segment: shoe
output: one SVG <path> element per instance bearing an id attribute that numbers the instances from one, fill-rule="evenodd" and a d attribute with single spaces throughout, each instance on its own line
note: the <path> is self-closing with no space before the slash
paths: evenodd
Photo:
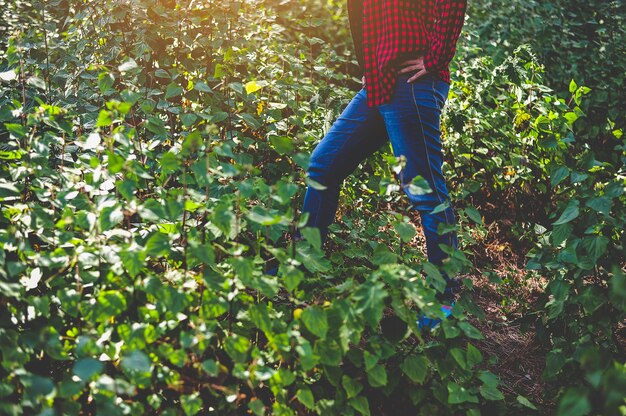
<path id="1" fill-rule="evenodd" d="M 418 326 L 420 330 L 427 328 L 431 330 L 437 327 L 443 320 L 439 318 L 429 318 L 425 315 L 421 314 L 416 322 L 417 322 Z M 450 305 L 442 305 L 440 309 L 444 312 L 445 318 L 448 318 L 452 313 L 453 308 L 456 302 L 452 301 Z"/>

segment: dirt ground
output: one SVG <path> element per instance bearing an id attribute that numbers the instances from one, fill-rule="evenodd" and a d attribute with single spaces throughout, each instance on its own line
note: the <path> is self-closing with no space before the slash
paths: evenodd
<path id="1" fill-rule="evenodd" d="M 534 308 L 538 297 L 547 283 L 546 279 L 539 277 L 530 277 L 524 268 L 527 250 L 523 247 L 514 247 L 507 240 L 506 233 L 500 229 L 496 221 L 487 225 L 488 232 L 479 244 L 472 247 L 474 272 L 458 277 L 471 279 L 473 285 L 472 298 L 483 310 L 486 316 L 483 321 L 471 317 L 470 322 L 480 330 L 485 338 L 475 343 L 485 357 L 484 367 L 499 377 L 501 382 L 500 388 L 509 403 L 517 403 L 517 395 L 522 395 L 537 407 L 540 415 L 554 414 L 555 406 L 551 392 L 553 386 L 547 385 L 541 376 L 544 369 L 546 356 L 549 349 L 539 341 L 533 328 L 525 328 L 522 322 Z M 413 221 L 417 228 L 420 247 L 426 247 L 419 217 L 414 217 Z M 520 410 L 520 415 L 529 413 Z"/>
<path id="2" fill-rule="evenodd" d="M 471 236 L 478 242 L 470 247 L 473 270 L 468 274 L 462 274 L 457 277 L 470 279 L 473 286 L 471 290 L 472 299 L 482 308 L 486 316 L 483 321 L 471 316 L 469 321 L 480 330 L 485 338 L 475 343 L 484 356 L 483 367 L 498 376 L 501 382 L 500 389 L 503 393 L 507 404 L 518 404 L 517 396 L 522 395 L 538 408 L 536 412 L 518 405 L 507 408 L 520 408 L 519 413 L 507 413 L 511 415 L 527 415 L 531 414 L 550 415 L 554 414 L 556 404 L 554 400 L 556 386 L 549 385 L 542 378 L 548 348 L 540 342 L 533 328 L 523 324 L 529 321 L 531 311 L 542 308 L 535 303 L 547 282 L 545 278 L 529 274 L 524 268 L 526 261 L 525 253 L 530 249 L 512 239 L 507 226 L 511 221 L 503 220 L 490 222 L 486 226 L 487 234 Z M 416 211 L 411 211 L 409 216 L 418 233 L 409 245 L 426 255 L 426 246 L 419 215 Z M 338 212 L 340 219 L 343 211 L 351 208 L 340 204 Z M 392 205 L 377 207 L 384 210 L 395 210 Z M 331 251 L 342 249 L 329 242 Z M 391 228 L 380 232 L 396 232 Z"/>

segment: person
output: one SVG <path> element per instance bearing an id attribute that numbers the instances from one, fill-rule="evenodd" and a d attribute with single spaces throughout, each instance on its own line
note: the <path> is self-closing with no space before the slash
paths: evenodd
<path id="1" fill-rule="evenodd" d="M 419 212 L 425 237 L 428 261 L 439 267 L 447 256 L 440 243 L 458 249 L 458 238 L 454 230 L 439 236 L 437 230 L 440 223 L 455 224 L 455 216 L 442 171 L 443 159 L 440 128 L 440 115 L 447 100 L 450 84 L 449 64 L 455 53 L 457 43 L 464 21 L 467 0 L 346 0 L 351 33 L 359 66 L 363 72 L 362 87 L 348 104 L 323 138 L 313 150 L 306 175 L 326 188 L 321 189 L 308 185 L 301 212 L 309 212 L 306 226 L 318 227 L 323 242 L 327 239 L 328 227 L 334 220 L 338 206 L 340 187 L 345 178 L 363 161 L 383 145 L 390 143 L 395 156 L 405 155 L 406 163 L 399 175 L 401 185 L 411 204 L 411 208 Z M 447 283 L 446 290 L 437 297 L 443 303 L 442 308 L 446 316 L 450 316 L 459 282 L 441 271 Z M 409 185 L 418 174 L 425 179 L 433 192 L 427 193 L 413 193 Z M 419 327 L 435 328 L 441 320 L 420 315 Z M 445 210 L 433 212 L 439 204 L 444 204 Z M 294 239 L 303 239 L 298 229 Z"/>

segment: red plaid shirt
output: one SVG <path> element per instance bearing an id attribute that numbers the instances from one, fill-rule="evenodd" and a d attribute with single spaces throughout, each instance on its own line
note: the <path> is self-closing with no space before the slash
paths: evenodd
<path id="1" fill-rule="evenodd" d="M 387 102 L 392 96 L 399 63 L 409 58 L 416 58 L 423 54 L 425 69 L 429 72 L 435 72 L 443 81 L 450 82 L 449 64 L 455 54 L 457 41 L 463 26 L 467 0 L 347 0 L 348 12 L 351 30 L 358 62 L 364 72 L 368 106 L 372 107 Z"/>

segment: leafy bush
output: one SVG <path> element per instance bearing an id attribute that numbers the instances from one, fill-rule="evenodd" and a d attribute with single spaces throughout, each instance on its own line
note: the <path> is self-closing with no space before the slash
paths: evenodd
<path id="1" fill-rule="evenodd" d="M 624 244 L 626 198 L 623 174 L 626 142 L 621 130 L 615 131 L 608 148 L 597 148 L 588 145 L 587 137 L 575 137 L 575 125 L 587 117 L 581 108 L 586 94 L 593 94 L 589 88 L 570 83 L 570 100 L 555 97 L 551 89 L 542 84 L 543 69 L 537 62 L 528 46 L 522 46 L 495 68 L 488 57 L 464 64 L 460 79 L 455 84 L 449 113 L 447 139 L 456 155 L 452 169 L 464 192 L 484 205 L 489 202 L 500 207 L 493 215 L 497 219 L 507 217 L 513 235 L 532 244 L 527 269 L 539 272 L 550 281 L 537 305 L 539 318 L 536 324 L 537 333 L 553 348 L 546 358 L 545 379 L 563 385 L 563 392 L 559 396 L 558 414 L 618 414 L 619 406 L 624 404 L 626 381 L 623 335 L 623 323 L 626 318 Z M 572 384 L 568 380 L 586 380 Z"/>
<path id="2" fill-rule="evenodd" d="M 626 16 L 626 3 L 619 1 L 593 2 L 579 0 L 523 1 L 513 1 L 503 8 L 500 2 L 489 0 L 480 0 L 468 3 L 469 27 L 465 30 L 472 35 L 472 45 L 479 47 L 473 51 L 472 56 L 489 55 L 497 62 L 502 62 L 514 48 L 521 44 L 531 44 L 546 69 L 546 83 L 561 97 L 567 97 L 571 79 L 595 91 L 584 103 L 582 109 L 588 117 L 579 122 L 574 129 L 609 148 L 613 130 L 626 129 L 626 119 L 622 106 L 622 99 L 626 94 L 626 86 L 623 75 L 626 70 L 626 25 L 624 20 Z"/>
<path id="3" fill-rule="evenodd" d="M 311 149 L 353 94 L 355 61 L 351 58 L 346 16 L 339 2 L 210 2 L 201 4 L 161 1 L 70 3 L 58 1 L 36 11 L 13 2 L 5 52 L 0 63 L 0 93 L 1 149 L 0 301 L 5 311 L 0 324 L 0 409 L 7 414 L 53 413 L 170 414 L 377 414 L 389 410 L 414 414 L 501 414 L 533 404 L 505 402 L 497 376 L 484 369 L 486 358 L 475 345 L 482 335 L 469 321 L 485 315 L 472 300 L 470 279 L 452 318 L 426 338 L 416 329 L 417 312 L 440 313 L 434 297 L 444 284 L 440 274 L 416 247 L 407 203 L 394 178 L 395 158 L 383 148 L 343 184 L 341 220 L 331 227 L 332 240 L 341 250 L 323 250 L 317 230 L 303 228 L 305 240 L 296 244 L 289 237 L 307 218 L 297 214 L 307 180 L 304 174 Z M 611 265 L 619 247 L 623 222 L 623 201 L 620 156 L 595 167 L 572 156 L 572 124 L 585 113 L 579 107 L 587 88 L 574 86 L 573 108 L 543 84 L 541 67 L 528 48 L 521 48 L 499 66 L 489 59 L 456 62 L 465 71 L 455 80 L 444 117 L 447 169 L 456 200 L 462 246 L 445 265 L 450 272 L 470 273 L 474 232 L 485 232 L 480 204 L 492 197 L 519 203 L 526 217 L 514 218 L 512 231 L 537 245 L 531 267 L 559 274 L 549 288 L 545 327 L 553 335 L 554 357 L 565 362 L 548 375 L 586 373 L 588 402 L 573 402 L 571 389 L 563 395 L 563 409 L 592 407 L 591 392 L 602 391 L 609 410 L 615 406 L 622 375 L 614 337 L 582 338 L 575 351 L 567 342 L 596 332 L 580 325 L 610 312 L 600 327 L 615 328 L 623 302 L 622 275 Z M 589 202 L 584 224 L 568 213 L 567 226 L 553 230 L 563 240 L 545 239 L 550 221 L 574 195 Z M 592 260 L 571 264 L 572 249 L 560 255 L 565 241 L 603 263 L 599 278 L 612 282 L 608 292 L 581 277 Z M 280 264 L 281 277 L 265 274 L 270 259 Z M 600 201 L 593 201 L 593 179 L 604 184 Z M 538 214 L 527 196 L 538 195 L 546 204 Z M 565 321 L 565 312 L 582 314 L 580 324 Z M 336 20 L 337 32 L 321 31 L 322 23 Z M 537 237 L 532 222 L 543 224 L 546 231 Z M 587 294 L 604 293 L 600 307 Z M 565 263 L 570 271 L 561 274 L 554 261 Z M 566 175 L 577 179 L 566 186 Z"/>
<path id="4" fill-rule="evenodd" d="M 405 249 L 401 258 L 393 251 L 413 236 L 406 216 L 392 213 L 377 216 L 363 235 L 370 241 L 329 259 L 321 249 L 318 230 L 303 230 L 307 239 L 296 247 L 285 247 L 285 236 L 306 219 L 296 217 L 295 203 L 302 195 L 302 174 L 315 133 L 326 115 L 317 87 L 308 84 L 317 77 L 344 80 L 329 70 L 298 82 L 313 57 L 296 54 L 299 18 L 287 29 L 275 24 L 274 10 L 249 3 L 176 8 L 148 3 L 114 3 L 106 14 L 90 3 L 70 9 L 68 21 L 48 19 L 45 32 L 29 25 L 8 40 L 2 80 L 10 86 L 1 97 L 4 145 L 2 176 L 2 302 L 6 310 L 0 332 L 2 351 L 2 411 L 13 415 L 53 409 L 60 414 L 85 412 L 195 414 L 201 411 L 271 413 L 369 414 L 392 396 L 395 406 L 422 407 L 424 412 L 471 408 L 502 398 L 495 375 L 477 368 L 483 356 L 470 342 L 482 336 L 463 314 L 462 305 L 476 308 L 468 297 L 461 301 L 456 321 L 445 324 L 440 342 L 425 342 L 416 327 L 416 312 L 440 313 L 430 283 L 442 290 L 443 278 L 416 250 Z M 280 261 L 281 278 L 262 273 L 270 256 Z M 394 225 L 401 234 L 375 239 L 376 225 Z M 231 26 L 240 18 L 262 39 L 246 39 L 251 33 Z M 336 62 L 332 49 L 309 38 L 310 53 L 316 44 Z M 385 312 L 388 331 L 381 333 L 379 326 Z M 464 256 L 458 253 L 455 267 L 462 267 Z M 340 90 L 339 97 L 349 98 L 349 90 Z M 406 395 L 405 385 L 419 386 Z M 309 274 L 295 267 L 304 263 Z"/>

